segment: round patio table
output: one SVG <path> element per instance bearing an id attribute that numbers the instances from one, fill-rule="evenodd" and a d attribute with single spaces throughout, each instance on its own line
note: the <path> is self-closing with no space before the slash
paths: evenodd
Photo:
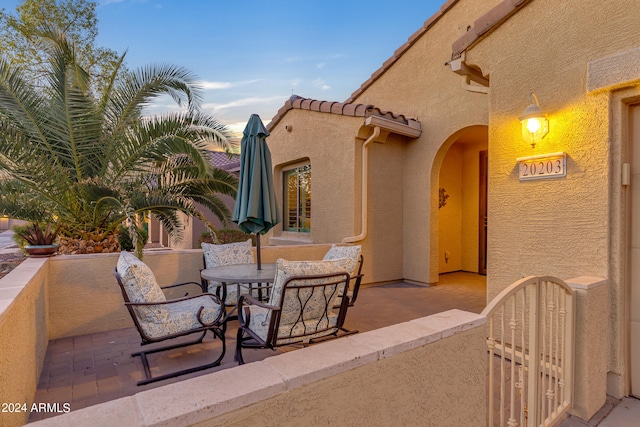
<path id="1" fill-rule="evenodd" d="M 209 268 L 201 270 L 201 277 L 209 281 L 214 281 L 221 282 L 225 287 L 229 284 L 237 284 L 237 291 L 239 296 L 241 286 L 248 290 L 248 293 L 252 294 L 253 284 L 259 284 L 258 290 L 269 288 L 262 284 L 272 284 L 274 280 L 276 272 L 276 263 L 262 263 L 261 270 L 257 270 L 257 264 L 233 264 Z M 233 314 L 238 308 L 237 303 L 227 315 L 227 318 L 234 318 Z M 205 288 L 202 292 L 206 292 Z"/>
<path id="2" fill-rule="evenodd" d="M 212 281 L 216 281 L 224 283 L 237 283 L 241 284 L 264 283 L 273 283 L 276 271 L 276 263 L 263 263 L 261 271 L 257 269 L 257 264 L 237 264 L 214 267 L 205 269 L 201 271 L 202 278 Z"/>

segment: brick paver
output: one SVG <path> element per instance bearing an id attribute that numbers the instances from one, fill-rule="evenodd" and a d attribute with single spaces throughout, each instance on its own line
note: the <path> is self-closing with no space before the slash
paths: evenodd
<path id="1" fill-rule="evenodd" d="M 70 403 L 72 411 L 189 378 L 237 366 L 233 359 L 237 321 L 231 321 L 226 333 L 227 351 L 221 366 L 153 384 L 137 387 L 136 382 L 143 378 L 143 368 L 139 357 L 133 358 L 129 354 L 140 350 L 140 338 L 134 327 L 130 328 L 54 340 L 49 343 L 34 402 Z M 442 276 L 438 286 L 425 287 L 402 283 L 362 289 L 355 306 L 349 309 L 345 327 L 363 332 L 455 308 L 478 313 L 486 306 L 486 282 L 483 276 L 467 273 L 453 273 Z M 218 356 L 221 342 L 210 339 L 210 333 L 202 345 L 184 348 L 149 356 L 152 373 L 173 371 L 204 363 Z M 298 346 L 289 346 L 275 350 L 245 350 L 243 354 L 247 363 L 259 360 L 287 351 L 295 350 Z M 30 422 L 57 415 L 52 413 L 31 413 Z"/>

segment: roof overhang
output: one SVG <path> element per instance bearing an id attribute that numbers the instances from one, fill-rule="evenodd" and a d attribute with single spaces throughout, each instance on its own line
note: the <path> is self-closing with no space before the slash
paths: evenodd
<path id="1" fill-rule="evenodd" d="M 365 118 L 365 125 L 368 126 L 377 127 L 388 132 L 412 138 L 416 138 L 420 136 L 422 132 L 420 122 L 416 120 L 409 120 L 407 125 L 400 122 L 375 115 L 371 115 Z"/>

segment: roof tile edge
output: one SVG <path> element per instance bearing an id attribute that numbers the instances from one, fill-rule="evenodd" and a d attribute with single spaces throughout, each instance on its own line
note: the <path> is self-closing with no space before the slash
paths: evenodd
<path id="1" fill-rule="evenodd" d="M 267 126 L 267 128 L 270 132 L 282 119 L 289 110 L 296 109 L 312 111 L 323 113 L 365 118 L 371 116 L 377 116 L 385 118 L 416 129 L 420 129 L 420 122 L 416 119 L 407 117 L 404 115 L 382 110 L 372 105 L 352 103 L 343 103 L 327 101 L 323 101 L 300 97 L 296 95 L 292 95 L 278 112 Z"/>

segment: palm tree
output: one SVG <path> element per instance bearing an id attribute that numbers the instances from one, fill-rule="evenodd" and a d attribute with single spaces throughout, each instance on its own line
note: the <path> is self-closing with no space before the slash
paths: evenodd
<path id="1" fill-rule="evenodd" d="M 128 223 L 134 243 L 137 218 L 150 211 L 172 236 L 180 238 L 181 222 L 179 212 L 199 218 L 214 229 L 198 206 L 206 207 L 225 224 L 231 214 L 218 195 L 236 196 L 237 178 L 210 165 L 207 154 L 212 144 L 228 151 L 231 147 L 228 141 L 228 130 L 215 119 L 199 110 L 200 95 L 194 76 L 186 69 L 169 65 L 149 66 L 133 72 L 124 69 L 122 56 L 105 89 L 97 95 L 92 91 L 91 78 L 79 64 L 73 47 L 68 43 L 64 34 L 42 29 L 39 35 L 51 45 L 46 89 L 29 80 L 14 66 L 0 58 L 0 214 L 31 221 L 53 223 L 61 227 L 60 234 L 74 238 L 88 238 L 116 233 L 119 224 Z M 161 95 L 170 95 L 177 104 L 186 106 L 182 112 L 144 118 L 142 110 Z"/>

